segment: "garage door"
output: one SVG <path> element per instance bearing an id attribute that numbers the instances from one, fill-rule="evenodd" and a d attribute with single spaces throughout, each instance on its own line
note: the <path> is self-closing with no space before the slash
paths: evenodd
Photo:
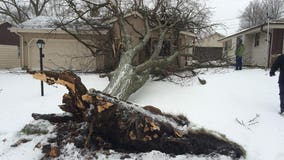
<path id="1" fill-rule="evenodd" d="M 93 57 L 90 51 L 83 45 L 77 41 L 75 40 L 48 39 L 47 39 L 45 40 L 44 40 L 46 44 L 43 50 L 44 55 L 43 64 L 45 70 L 66 70 L 81 71 L 85 72 L 90 71 L 95 71 L 96 69 L 96 61 L 95 57 Z M 40 68 L 39 65 L 39 50 L 36 45 L 36 40 L 37 39 L 33 40 L 29 44 L 29 60 L 28 65 L 30 69 L 38 70 Z"/>
<path id="2" fill-rule="evenodd" d="M 20 67 L 20 55 L 18 53 L 18 47 L 14 45 L 0 45 L 0 69 L 8 69 Z"/>

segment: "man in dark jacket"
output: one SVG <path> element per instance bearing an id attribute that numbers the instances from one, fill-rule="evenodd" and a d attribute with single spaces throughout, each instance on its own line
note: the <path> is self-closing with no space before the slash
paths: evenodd
<path id="1" fill-rule="evenodd" d="M 279 92 L 280 98 L 280 114 L 283 115 L 284 115 L 284 56 L 282 53 L 275 61 L 271 68 L 270 72 L 270 76 L 275 76 L 275 72 L 280 68 L 280 70 L 279 81 L 278 79 L 280 94 Z"/>

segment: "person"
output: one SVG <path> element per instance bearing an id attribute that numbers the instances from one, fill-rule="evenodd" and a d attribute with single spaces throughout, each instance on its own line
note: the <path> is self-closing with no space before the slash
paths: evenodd
<path id="1" fill-rule="evenodd" d="M 245 49 L 241 39 L 239 39 L 237 43 L 237 47 L 235 52 L 236 58 L 236 70 L 242 70 L 242 57 L 244 53 L 244 49 Z"/>
<path id="2" fill-rule="evenodd" d="M 277 57 L 277 58 L 271 67 L 270 72 L 270 77 L 275 76 L 275 72 L 279 69 L 280 69 L 280 72 L 278 81 L 279 87 L 280 103 L 280 114 L 283 115 L 284 115 L 284 56 L 282 53 L 281 55 Z"/>

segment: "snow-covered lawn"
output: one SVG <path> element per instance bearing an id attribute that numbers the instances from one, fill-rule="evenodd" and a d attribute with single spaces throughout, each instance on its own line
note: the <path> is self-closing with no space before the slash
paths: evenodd
<path id="1" fill-rule="evenodd" d="M 153 105 L 159 108 L 163 111 L 177 114 L 181 113 L 187 116 L 191 122 L 198 126 L 225 134 L 230 139 L 242 145 L 247 152 L 247 160 L 284 160 L 284 118 L 278 114 L 279 110 L 279 103 L 277 77 L 269 77 L 268 71 L 260 69 L 245 69 L 241 71 L 235 71 L 231 68 L 206 70 L 200 77 L 206 79 L 207 85 L 201 85 L 196 78 L 183 80 L 174 79 L 184 85 L 176 84 L 169 82 L 156 82 L 150 81 L 140 90 L 130 97 L 130 101 L 143 105 Z M 0 71 L 0 160 L 39 159 L 42 155 L 41 150 L 34 147 L 37 143 L 45 138 L 44 136 L 37 136 L 30 142 L 21 145 L 15 148 L 11 148 L 10 145 L 16 142 L 21 136 L 19 132 L 24 125 L 32 121 L 31 113 L 59 113 L 63 112 L 57 106 L 61 101 L 61 97 L 66 91 L 65 87 L 57 86 L 49 86 L 45 85 L 45 97 L 40 97 L 40 82 L 34 79 L 29 75 L 25 73 L 17 72 Z M 218 159 L 225 160 L 230 158 L 224 157 L 208 158 L 204 156 L 197 156 L 183 155 L 174 157 L 155 151 L 142 154 L 131 154 L 132 159 L 186 159 L 191 158 L 195 160 L 212 159 Z M 98 75 L 90 74 L 80 74 L 83 82 L 89 88 L 95 88 L 101 91 L 107 84 L 107 79 L 99 79 Z M 120 159 L 121 155 L 115 152 L 109 157 L 99 153 L 96 155 L 101 159 Z M 75 155 L 72 159 L 77 159 Z"/>

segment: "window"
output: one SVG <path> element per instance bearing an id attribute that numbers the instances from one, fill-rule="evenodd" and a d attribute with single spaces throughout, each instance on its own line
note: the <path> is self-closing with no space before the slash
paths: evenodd
<path id="1" fill-rule="evenodd" d="M 260 33 L 256 33 L 255 36 L 255 40 L 254 45 L 255 47 L 259 46 L 260 40 Z"/>

